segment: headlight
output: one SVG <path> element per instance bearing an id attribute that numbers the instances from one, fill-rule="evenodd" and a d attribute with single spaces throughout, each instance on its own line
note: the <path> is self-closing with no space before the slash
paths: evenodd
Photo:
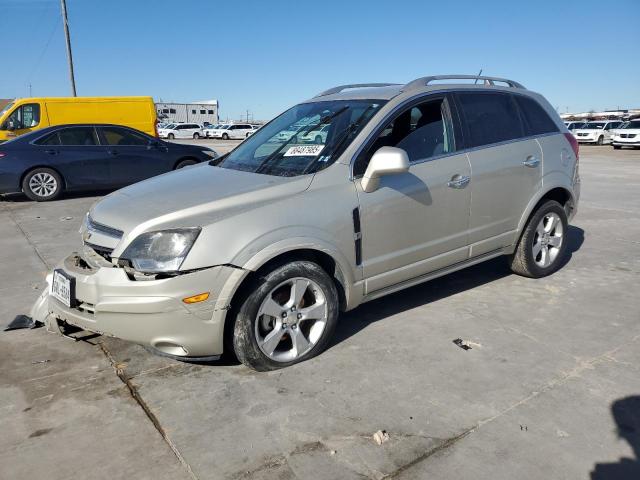
<path id="1" fill-rule="evenodd" d="M 211 157 L 212 158 L 217 158 L 218 156 L 217 152 L 216 152 L 212 150 L 202 150 L 202 154 L 203 153 Z"/>
<path id="2" fill-rule="evenodd" d="M 133 268 L 141 272 L 148 273 L 171 272 L 179 270 L 179 269 L 199 234 L 201 228 L 189 228 L 187 229 L 175 229 L 143 233 L 136 238 L 125 250 L 120 258 L 130 261 Z"/>

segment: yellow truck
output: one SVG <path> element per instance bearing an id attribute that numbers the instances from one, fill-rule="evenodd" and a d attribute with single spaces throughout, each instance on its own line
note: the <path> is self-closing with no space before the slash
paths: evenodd
<path id="1" fill-rule="evenodd" d="M 48 98 L 23 98 L 17 99 L 4 106 L 0 112 L 0 143 L 25 133 L 50 126 L 65 124 L 92 123 L 99 124 L 114 124 L 127 126 L 157 137 L 156 124 L 156 112 L 152 97 L 50 97 Z"/>

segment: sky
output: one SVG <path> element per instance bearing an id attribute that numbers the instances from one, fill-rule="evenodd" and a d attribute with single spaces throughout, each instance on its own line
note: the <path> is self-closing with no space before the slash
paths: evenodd
<path id="1" fill-rule="evenodd" d="M 484 74 L 511 78 L 544 95 L 561 113 L 612 108 L 640 108 L 640 63 L 636 57 L 640 38 L 640 0 L 518 0 L 376 1 L 324 0 L 320 2 L 263 0 L 67 0 L 77 90 L 78 96 L 151 95 L 157 101 L 183 102 L 219 99 L 221 118 L 239 119 L 248 109 L 253 120 L 267 120 L 296 103 L 338 84 L 373 82 L 407 82 L 421 76 L 452 73 L 475 74 L 482 68 Z M 32 96 L 63 96 L 71 94 L 59 0 L 0 0 L 0 98 L 27 97 L 30 84 Z"/>

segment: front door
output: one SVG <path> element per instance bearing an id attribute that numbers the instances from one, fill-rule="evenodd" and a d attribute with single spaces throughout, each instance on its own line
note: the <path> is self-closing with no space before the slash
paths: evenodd
<path id="1" fill-rule="evenodd" d="M 468 229 L 469 223 L 471 170 L 466 154 L 457 152 L 453 118 L 447 97 L 429 97 L 399 111 L 387 124 L 382 126 L 377 137 L 356 161 L 353 172 L 356 177 L 363 174 L 373 153 L 384 145 L 405 149 L 410 159 L 410 169 L 408 173 L 382 177 L 378 189 L 370 193 L 364 192 L 357 180 L 362 231 L 362 264 L 365 281 L 365 295 L 468 259 Z"/>
<path id="2" fill-rule="evenodd" d="M 41 107 L 39 103 L 28 103 L 15 108 L 7 118 L 5 124 L 1 126 L 6 132 L 7 141 L 15 137 L 32 131 L 41 127 Z"/>

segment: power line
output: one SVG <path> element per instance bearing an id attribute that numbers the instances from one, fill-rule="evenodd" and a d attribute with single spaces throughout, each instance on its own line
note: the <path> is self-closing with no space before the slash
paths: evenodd
<path id="1" fill-rule="evenodd" d="M 45 45 L 40 54 L 37 61 L 31 71 L 27 79 L 27 82 L 31 82 L 32 77 L 35 72 L 39 66 L 52 40 L 54 35 L 57 30 L 60 23 L 58 20 L 56 20 L 52 29 Z"/>

